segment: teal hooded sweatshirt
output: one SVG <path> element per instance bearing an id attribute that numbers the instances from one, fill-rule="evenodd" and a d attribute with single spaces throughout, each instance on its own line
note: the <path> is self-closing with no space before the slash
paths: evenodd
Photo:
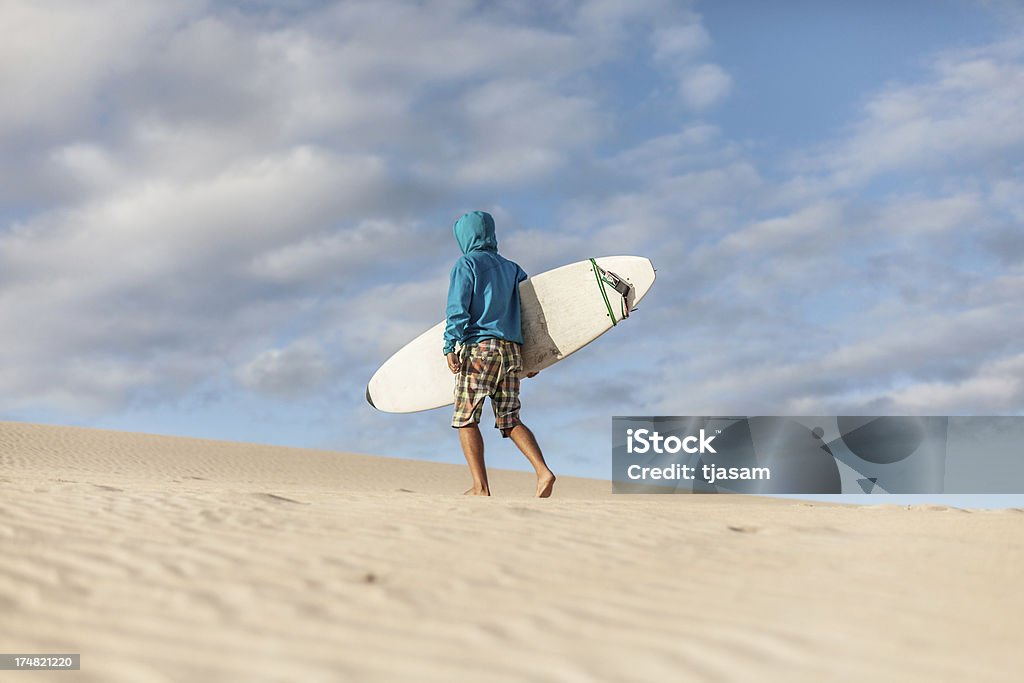
<path id="1" fill-rule="evenodd" d="M 519 283 L 528 278 L 520 266 L 498 254 L 494 222 L 490 213 L 474 211 L 464 215 L 456 221 L 453 227 L 454 236 L 463 253 L 451 270 L 447 303 L 443 353 L 451 353 L 457 344 L 466 345 L 488 338 L 505 339 L 519 344 L 523 344 L 520 309 Z"/>

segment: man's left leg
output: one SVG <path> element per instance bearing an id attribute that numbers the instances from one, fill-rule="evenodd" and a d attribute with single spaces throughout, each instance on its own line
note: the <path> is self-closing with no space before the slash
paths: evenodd
<path id="1" fill-rule="evenodd" d="M 515 444 L 535 469 L 537 481 L 536 497 L 545 498 L 551 496 L 556 477 L 548 467 L 534 435 L 528 427 L 520 422 L 510 429 L 503 430 L 503 435 L 507 435 Z"/>
<path id="2" fill-rule="evenodd" d="M 535 469 L 537 480 L 536 496 L 543 498 L 550 497 L 556 478 L 547 465 L 533 432 L 521 422 L 519 415 L 521 407 L 520 396 L 520 374 L 522 367 L 520 345 L 510 342 L 504 342 L 502 371 L 494 393 L 491 398 L 495 416 L 495 427 L 501 431 L 503 437 L 510 438 Z"/>

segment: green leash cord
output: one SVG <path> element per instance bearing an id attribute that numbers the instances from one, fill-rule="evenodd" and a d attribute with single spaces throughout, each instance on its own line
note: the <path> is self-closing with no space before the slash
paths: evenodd
<path id="1" fill-rule="evenodd" d="M 609 316 L 614 326 L 616 326 L 617 322 L 605 290 L 604 282 L 600 274 L 601 270 L 597 264 L 594 258 L 590 258 L 589 260 L 592 265 L 592 268 Z"/>

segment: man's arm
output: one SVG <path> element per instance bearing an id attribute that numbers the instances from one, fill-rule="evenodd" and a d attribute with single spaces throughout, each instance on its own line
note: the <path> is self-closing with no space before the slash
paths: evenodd
<path id="1" fill-rule="evenodd" d="M 446 312 L 446 323 L 443 352 L 448 358 L 448 363 L 453 372 L 457 372 L 459 368 L 457 358 L 453 361 L 455 345 L 464 339 L 469 320 L 474 285 L 472 271 L 464 260 L 460 259 L 451 270 Z"/>

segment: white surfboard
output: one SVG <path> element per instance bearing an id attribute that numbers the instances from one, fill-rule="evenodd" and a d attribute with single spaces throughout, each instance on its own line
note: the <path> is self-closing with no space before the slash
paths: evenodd
<path id="1" fill-rule="evenodd" d="M 523 351 L 523 374 L 542 370 L 571 355 L 623 321 L 627 315 L 646 294 L 655 281 L 655 271 L 649 258 L 635 256 L 610 256 L 593 259 L 598 267 L 596 274 L 591 260 L 581 261 L 538 274 L 520 283 L 521 315 L 524 340 Z M 406 413 L 427 410 L 452 404 L 455 380 L 442 353 L 445 321 L 442 321 L 400 349 L 379 368 L 367 385 L 366 398 L 372 407 L 385 412 Z M 613 287 L 619 280 L 619 290 L 625 291 L 625 297 Z"/>

